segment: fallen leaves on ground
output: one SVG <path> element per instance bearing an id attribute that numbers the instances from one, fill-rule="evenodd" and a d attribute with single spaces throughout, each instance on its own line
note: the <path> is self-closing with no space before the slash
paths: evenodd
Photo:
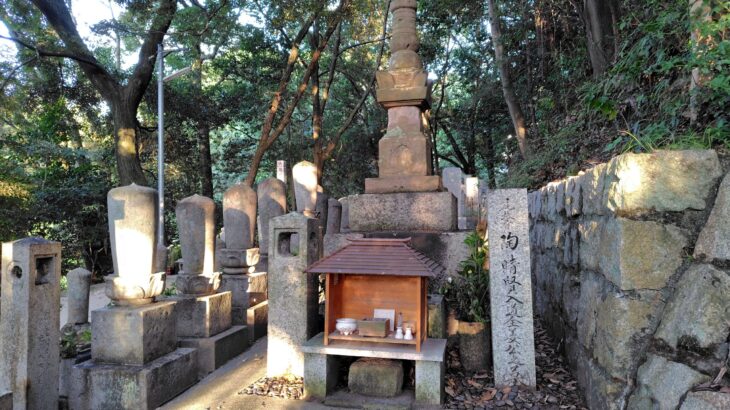
<path id="1" fill-rule="evenodd" d="M 504 408 L 527 409 L 587 409 L 576 382 L 569 370 L 566 361 L 558 352 L 552 340 L 536 318 L 534 323 L 535 335 L 537 385 L 536 390 L 526 386 L 509 386 L 499 389 L 495 387 L 491 369 L 487 372 L 468 373 L 462 369 L 457 345 L 450 345 L 447 354 L 446 396 L 445 407 L 451 409 L 481 409 Z"/>
<path id="2" fill-rule="evenodd" d="M 266 377 L 261 379 L 260 379 L 244 389 L 238 392 L 238 394 L 256 395 L 260 396 L 275 397 L 298 400 L 303 397 L 303 378 L 270 378 Z"/>

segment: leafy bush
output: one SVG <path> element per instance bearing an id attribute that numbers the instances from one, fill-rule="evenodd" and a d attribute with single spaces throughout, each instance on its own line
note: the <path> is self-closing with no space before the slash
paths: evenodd
<path id="1" fill-rule="evenodd" d="M 468 258 L 461 262 L 458 274 L 449 277 L 447 281 L 442 285 L 440 291 L 444 296 L 449 306 L 455 309 L 459 319 L 470 322 L 489 323 L 489 270 L 485 268 L 488 252 L 488 248 L 482 236 L 477 232 L 473 232 L 463 241 L 470 248 L 470 254 Z"/>

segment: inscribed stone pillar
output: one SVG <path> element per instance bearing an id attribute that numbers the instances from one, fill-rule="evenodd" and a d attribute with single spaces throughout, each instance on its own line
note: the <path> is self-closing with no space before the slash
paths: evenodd
<path id="1" fill-rule="evenodd" d="M 276 179 L 280 180 L 282 182 L 286 185 L 287 181 L 287 165 L 286 161 L 282 160 L 277 160 Z"/>
<path id="2" fill-rule="evenodd" d="M 269 243 L 269 225 L 271 219 L 285 214 L 287 209 L 286 202 L 286 184 L 277 178 L 268 178 L 259 184 L 257 189 L 258 199 L 258 228 L 259 248 L 262 255 L 268 255 Z"/>
<path id="3" fill-rule="evenodd" d="M 304 355 L 301 349 L 301 345 L 315 335 L 319 330 L 317 326 L 318 304 L 318 274 L 303 273 L 309 265 L 318 259 L 321 245 L 318 240 L 317 228 L 318 220 L 299 213 L 290 213 L 271 220 L 270 226 L 269 273 L 269 307 L 267 373 L 269 377 L 283 376 L 287 375 L 301 377 L 304 371 Z M 299 238 L 298 253 L 294 254 L 290 252 L 291 247 L 289 242 L 295 233 Z"/>
<path id="4" fill-rule="evenodd" d="M 338 200 L 334 198 L 330 198 L 328 202 L 328 206 L 327 219 L 326 229 L 325 233 L 330 234 L 340 233 L 341 222 L 342 204 Z"/>
<path id="5" fill-rule="evenodd" d="M 161 294 L 164 288 L 165 272 L 153 272 L 157 209 L 157 192 L 153 189 L 132 184 L 110 190 L 107 196 L 109 229 L 115 275 L 107 281 L 106 294 L 116 305 L 137 305 L 151 303 L 157 295 Z"/>
<path id="6" fill-rule="evenodd" d="M 257 194 L 253 189 L 242 183 L 237 183 L 225 192 L 223 202 L 223 215 L 225 230 L 225 239 L 226 249 L 220 251 L 222 261 L 220 262 L 223 267 L 223 272 L 227 274 L 244 274 L 259 262 L 259 249 L 253 247 L 256 222 L 257 204 Z"/>
<path id="7" fill-rule="evenodd" d="M 68 287 L 67 297 L 68 301 L 68 315 L 67 324 L 74 325 L 88 323 L 89 299 L 91 280 L 91 272 L 83 268 L 77 268 L 67 273 Z"/>
<path id="8" fill-rule="evenodd" d="M 420 46 L 416 30 L 416 0 L 395 0 L 390 3 L 390 11 L 393 16 L 393 26 L 390 44 L 392 53 L 390 58 L 388 71 L 380 71 L 376 73 L 378 86 L 377 93 L 377 100 L 388 112 L 388 121 L 387 132 L 379 142 L 379 178 L 368 178 L 365 182 L 365 193 L 415 192 L 434 191 L 440 189 L 440 177 L 432 174 L 431 149 L 430 141 L 423 132 L 422 112 L 430 106 L 430 85 L 420 57 L 417 52 Z"/>
<path id="9" fill-rule="evenodd" d="M 350 197 L 345 197 L 338 199 L 342 206 L 341 217 L 340 229 L 340 233 L 348 233 L 351 231 L 349 221 L 349 209 Z"/>
<path id="10" fill-rule="evenodd" d="M 318 189 L 317 195 L 317 199 L 315 207 L 315 217 L 319 220 L 319 225 L 321 229 L 319 233 L 323 234 L 325 233 L 328 216 L 329 204 L 329 195 L 325 194 L 322 189 Z"/>
<path id="11" fill-rule="evenodd" d="M 527 191 L 523 189 L 500 189 L 490 191 L 488 198 L 488 220 L 489 258 L 491 267 L 490 296 L 494 371 L 495 385 L 502 386 L 523 384 L 534 387 L 536 383 L 530 255 Z"/>
<path id="12" fill-rule="evenodd" d="M 476 177 L 468 177 L 464 179 L 465 214 L 464 212 L 466 227 L 466 229 L 473 230 L 476 226 L 479 210 L 479 179 Z"/>
<path id="13" fill-rule="evenodd" d="M 0 393 L 12 391 L 13 409 L 54 409 L 58 407 L 59 371 L 59 345 L 61 244 L 40 238 L 27 238 L 2 244 L 2 289 L 0 325 Z"/>
<path id="14" fill-rule="evenodd" d="M 293 166 L 293 174 L 295 195 L 297 210 L 310 216 L 314 216 L 317 198 L 317 168 L 313 163 L 306 161 L 302 161 Z"/>
<path id="15" fill-rule="evenodd" d="M 183 259 L 183 271 L 179 273 L 176 283 L 176 287 L 181 294 L 192 295 L 207 295 L 216 291 L 220 285 L 220 274 L 214 272 L 215 225 L 214 220 L 215 205 L 212 199 L 198 195 L 193 195 L 179 201 L 176 207 L 176 214 Z"/>

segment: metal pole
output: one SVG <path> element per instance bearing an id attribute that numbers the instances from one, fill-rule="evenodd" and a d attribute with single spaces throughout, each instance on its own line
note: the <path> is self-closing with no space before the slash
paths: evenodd
<path id="1" fill-rule="evenodd" d="M 158 234 L 157 242 L 159 247 L 164 247 L 164 157 L 164 96 L 163 91 L 164 69 L 164 56 L 161 42 L 158 46 L 158 107 L 158 226 L 157 230 Z"/>

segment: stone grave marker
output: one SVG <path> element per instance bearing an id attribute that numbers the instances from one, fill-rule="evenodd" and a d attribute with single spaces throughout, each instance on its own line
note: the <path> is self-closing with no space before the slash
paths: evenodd
<path id="1" fill-rule="evenodd" d="M 494 375 L 496 386 L 504 386 L 522 384 L 535 387 L 536 379 L 530 259 L 527 193 L 526 189 L 500 189 L 490 191 L 488 197 L 488 226 L 490 270 L 490 296 Z"/>
<path id="2" fill-rule="evenodd" d="M 302 161 L 293 166 L 293 174 L 295 195 L 297 211 L 305 213 L 308 216 L 314 216 L 318 193 L 317 172 L 316 166 L 312 163 L 307 161 Z"/>
<path id="3" fill-rule="evenodd" d="M 277 166 L 276 171 L 276 178 L 285 184 L 287 183 L 287 164 L 285 160 L 277 160 L 276 165 Z"/>

